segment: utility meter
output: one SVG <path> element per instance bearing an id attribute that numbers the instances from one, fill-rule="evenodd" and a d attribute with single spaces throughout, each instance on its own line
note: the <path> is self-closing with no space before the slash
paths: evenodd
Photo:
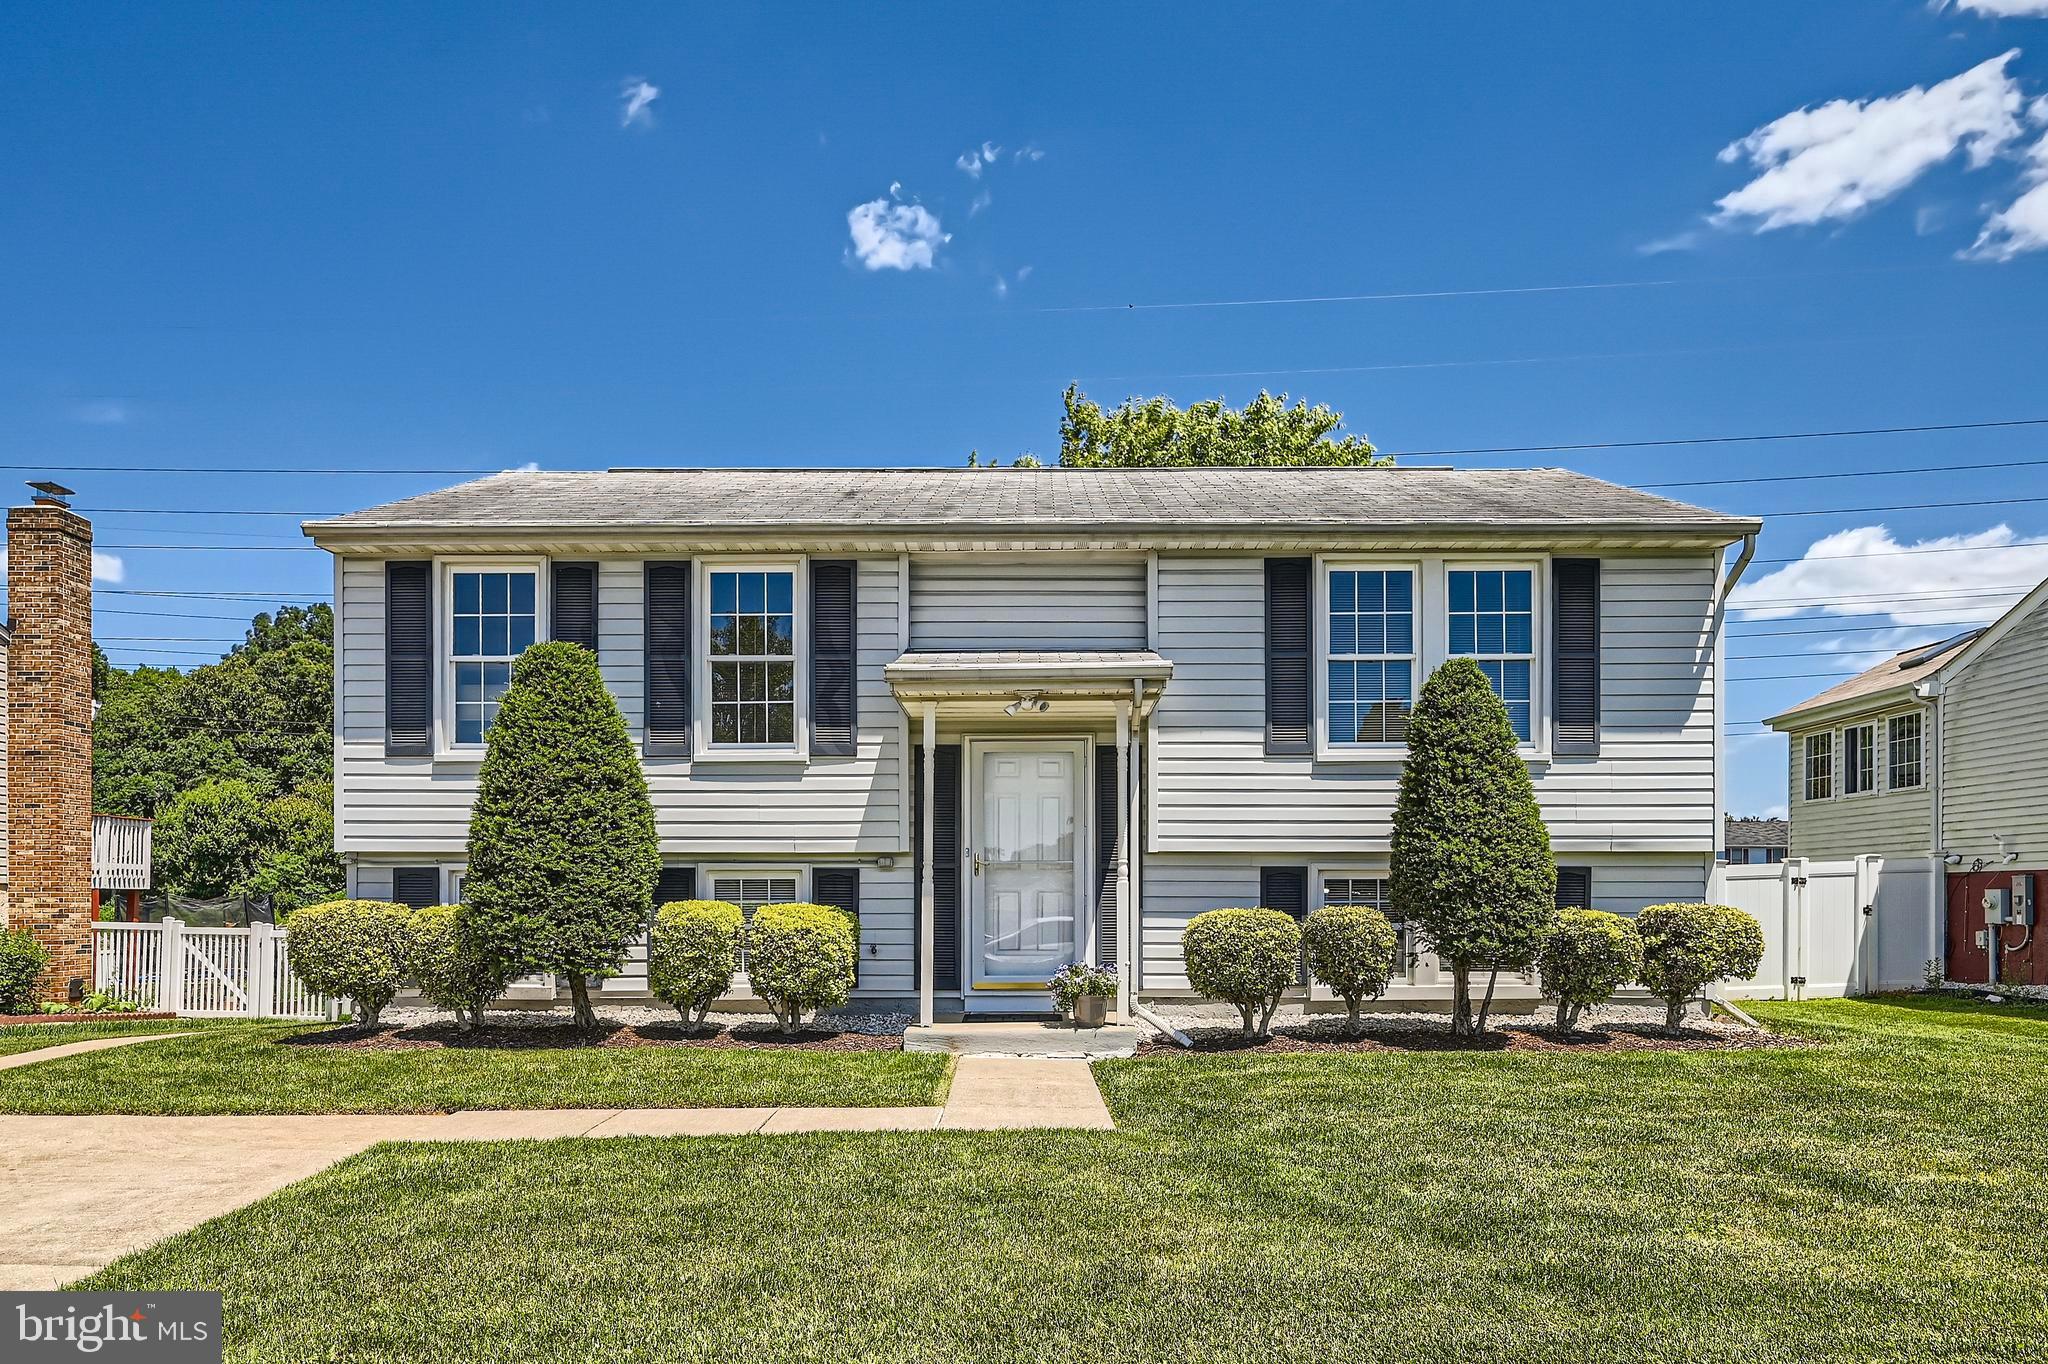
<path id="1" fill-rule="evenodd" d="M 1981 902 L 1984 914 L 1984 922 L 1990 926 L 2001 926 L 2011 921 L 2011 892 L 2007 887 L 1993 886 L 1983 890 Z"/>
<path id="2" fill-rule="evenodd" d="M 2032 925 L 2035 917 L 2034 875 L 2030 873 L 2017 873 L 2012 875 L 2010 891 L 2007 907 L 2007 922 L 2019 925 Z"/>

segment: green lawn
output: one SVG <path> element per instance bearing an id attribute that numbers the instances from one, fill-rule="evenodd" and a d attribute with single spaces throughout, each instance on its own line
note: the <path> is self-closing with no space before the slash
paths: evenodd
<path id="1" fill-rule="evenodd" d="M 218 1025 L 206 1020 L 183 1020 L 173 1019 L 139 1020 L 116 1015 L 82 1022 L 8 1025 L 0 1027 L 0 1056 L 73 1042 L 121 1035 L 142 1035 L 201 1029 Z"/>
<path id="2" fill-rule="evenodd" d="M 2048 1334 L 2048 1288 L 2039 1267 L 2048 1170 L 2039 1131 L 2048 1103 L 2048 1009 L 1981 1010 L 1934 1000 L 1762 1007 L 1771 1020 L 1825 1040 L 1820 1048 L 1721 1054 L 1159 1057 L 1098 1067 L 1121 1130 L 1112 1133 L 868 1134 L 385 1147 L 101 1272 L 93 1288 L 224 1288 L 231 1360 L 975 1360 L 1430 1361 L 2038 1359 Z"/>
<path id="3" fill-rule="evenodd" d="M 180 1039 L 96 1052 L 0 1073 L 0 1114 L 204 1114 L 436 1112 L 470 1108 L 678 1107 L 792 1105 L 892 1106 L 936 1104 L 946 1088 L 947 1058 L 894 1052 L 753 1051 L 686 1048 L 447 1049 L 392 1051 L 342 1050 L 291 1045 L 283 1039 L 318 1027 L 247 1024 Z"/>

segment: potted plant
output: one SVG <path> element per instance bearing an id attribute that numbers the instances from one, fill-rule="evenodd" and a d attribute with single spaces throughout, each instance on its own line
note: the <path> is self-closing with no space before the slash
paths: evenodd
<path id="1" fill-rule="evenodd" d="M 1061 969 L 1047 984 L 1059 1009 L 1072 1016 L 1077 1027 L 1101 1027 L 1105 1023 L 1107 1003 L 1117 992 L 1117 976 L 1113 970 L 1076 962 Z"/>

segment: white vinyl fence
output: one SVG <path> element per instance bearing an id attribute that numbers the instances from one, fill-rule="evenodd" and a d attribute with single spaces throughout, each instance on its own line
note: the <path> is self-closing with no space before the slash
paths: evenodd
<path id="1" fill-rule="evenodd" d="M 307 989 L 290 970 L 282 930 L 262 922 L 243 929 L 187 927 L 175 918 L 155 923 L 104 922 L 95 924 L 95 989 L 140 1003 L 148 1010 L 189 1016 L 330 1019 L 340 1016 L 340 1005 Z"/>
<path id="2" fill-rule="evenodd" d="M 1796 858 L 1777 865 L 1716 866 L 1708 899 L 1750 912 L 1763 927 L 1766 945 L 1759 971 L 1749 982 L 1731 984 L 1726 991 L 1735 997 L 1782 998 L 1835 997 L 1917 987 L 1923 984 L 1927 960 L 1939 955 L 1933 888 L 1939 883 L 1939 870 L 1930 859 L 1887 859 L 1872 855 L 1830 863 Z"/>

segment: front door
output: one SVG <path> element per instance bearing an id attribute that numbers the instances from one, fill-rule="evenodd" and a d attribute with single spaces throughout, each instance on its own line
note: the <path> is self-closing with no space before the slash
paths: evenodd
<path id="1" fill-rule="evenodd" d="M 1081 742 L 989 742 L 973 746 L 976 770 L 970 852 L 973 914 L 970 954 L 973 987 L 992 990 L 1042 989 L 1056 970 L 1076 959 L 1081 936 L 1080 871 L 1085 853 L 1079 798 L 1087 748 Z"/>

